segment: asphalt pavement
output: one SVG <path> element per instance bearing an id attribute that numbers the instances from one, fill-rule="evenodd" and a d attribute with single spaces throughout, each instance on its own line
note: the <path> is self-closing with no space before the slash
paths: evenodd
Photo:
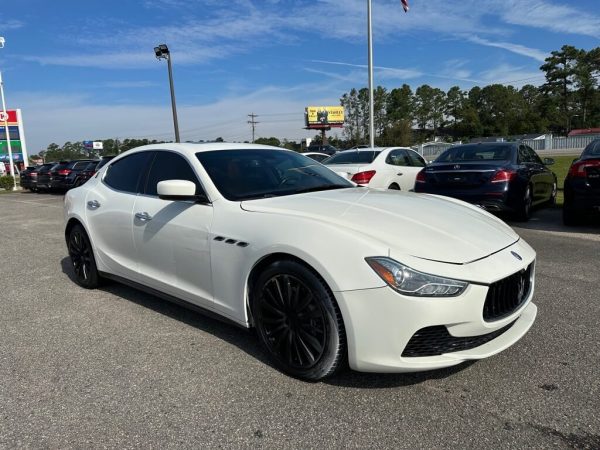
<path id="1" fill-rule="evenodd" d="M 560 210 L 537 210 L 531 223 L 510 225 L 538 251 L 535 302 L 539 307 L 538 319 L 528 334 L 513 347 L 492 358 L 445 370 L 414 374 L 369 374 L 346 371 L 322 383 L 307 383 L 282 375 L 267 362 L 254 334 L 195 313 L 114 282 L 91 292 L 74 284 L 63 235 L 62 196 L 25 193 L 0 194 L 0 448 L 190 448 L 341 448 L 600 448 L 600 225 L 566 230 L 560 223 Z"/>

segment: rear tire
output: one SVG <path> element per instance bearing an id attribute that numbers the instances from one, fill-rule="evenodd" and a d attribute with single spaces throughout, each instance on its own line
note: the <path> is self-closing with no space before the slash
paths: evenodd
<path id="1" fill-rule="evenodd" d="M 551 191 L 551 196 L 547 203 L 548 206 L 554 206 L 556 205 L 556 201 L 558 189 L 557 187 L 557 183 L 556 180 L 553 184 L 552 193 Z"/>
<path id="2" fill-rule="evenodd" d="M 276 366 L 285 373 L 295 377 L 311 381 L 317 381 L 334 374 L 341 368 L 346 358 L 346 342 L 343 321 L 339 309 L 331 292 L 323 280 L 309 268 L 293 260 L 280 260 L 269 265 L 258 278 L 252 290 L 251 305 L 252 316 L 261 342 Z"/>
<path id="3" fill-rule="evenodd" d="M 580 213 L 569 205 L 565 199 L 562 212 L 563 224 L 566 226 L 575 226 L 580 225 L 582 221 L 582 217 Z"/>
<path id="4" fill-rule="evenodd" d="M 526 188 L 522 203 L 519 207 L 516 217 L 517 220 L 525 222 L 529 220 L 531 216 L 531 212 L 533 201 L 531 190 L 531 186 L 528 185 Z"/>
<path id="5" fill-rule="evenodd" d="M 100 282 L 100 276 L 97 269 L 91 243 L 83 226 L 77 224 L 72 227 L 69 233 L 67 243 L 69 254 L 74 272 L 76 283 L 82 287 L 88 289 L 93 289 L 99 286 Z"/>

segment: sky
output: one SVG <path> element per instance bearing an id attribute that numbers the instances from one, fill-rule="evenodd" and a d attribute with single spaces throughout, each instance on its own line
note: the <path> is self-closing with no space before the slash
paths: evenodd
<path id="1" fill-rule="evenodd" d="M 156 60 L 153 47 L 166 42 L 171 52 L 181 141 L 213 140 L 219 136 L 228 141 L 248 141 L 253 137 L 248 114 L 257 114 L 256 137 L 275 137 L 298 141 L 316 134 L 304 129 L 303 109 L 310 105 L 339 105 L 339 98 L 352 88 L 367 87 L 367 0 L 13 0 L 0 7 L 0 33 L 7 41 L 0 53 L 0 64 L 8 109 L 22 108 L 29 154 L 35 154 L 52 143 L 113 138 L 174 139 L 166 60 Z M 464 89 L 496 83 L 517 85 L 544 83 L 543 73 L 538 69 L 550 52 L 567 44 L 588 50 L 600 45 L 600 11 L 597 0 L 463 0 L 459 1 L 409 0 L 410 12 L 404 13 L 398 0 L 372 0 L 374 83 L 390 90 L 407 83 L 414 89 L 425 83 L 446 90 L 456 85 Z"/>

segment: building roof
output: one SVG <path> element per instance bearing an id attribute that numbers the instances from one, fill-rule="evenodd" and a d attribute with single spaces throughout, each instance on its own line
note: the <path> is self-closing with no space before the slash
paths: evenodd
<path id="1" fill-rule="evenodd" d="M 569 132 L 568 135 L 569 136 L 587 135 L 591 135 L 600 134 L 600 128 L 585 128 L 583 129 L 574 129 Z"/>

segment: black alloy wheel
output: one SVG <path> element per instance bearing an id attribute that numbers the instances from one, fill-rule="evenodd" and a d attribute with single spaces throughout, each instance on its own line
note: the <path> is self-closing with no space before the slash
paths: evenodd
<path id="1" fill-rule="evenodd" d="M 81 225 L 76 225 L 70 230 L 67 243 L 69 255 L 71 260 L 75 276 L 75 281 L 81 286 L 88 289 L 96 288 L 99 284 L 100 277 L 98 273 L 91 244 L 87 235 L 84 229 Z"/>
<path id="2" fill-rule="evenodd" d="M 550 206 L 554 206 L 556 203 L 558 189 L 557 187 L 557 183 L 555 180 L 553 183 L 550 199 L 549 199 L 547 204 Z"/>
<path id="3" fill-rule="evenodd" d="M 517 213 L 517 220 L 525 222 L 529 220 L 531 216 L 531 212 L 533 201 L 531 190 L 531 186 L 528 185 L 526 188 L 522 203 Z"/>
<path id="4" fill-rule="evenodd" d="M 345 335 L 341 314 L 333 297 L 326 285 L 316 274 L 300 263 L 289 259 L 272 263 L 259 277 L 253 290 L 252 312 L 255 325 L 262 343 L 277 366 L 283 371 L 293 376 L 312 381 L 316 381 L 331 375 L 341 367 L 346 356 Z"/>

